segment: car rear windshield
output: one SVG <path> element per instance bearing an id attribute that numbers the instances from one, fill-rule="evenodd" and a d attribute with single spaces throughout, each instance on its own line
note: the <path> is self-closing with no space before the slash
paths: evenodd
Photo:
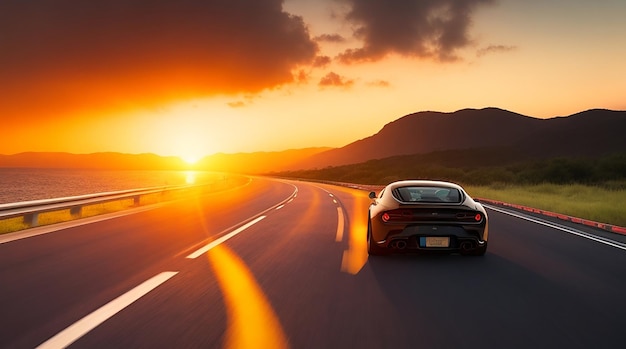
<path id="1" fill-rule="evenodd" d="M 417 202 L 440 203 L 460 203 L 462 199 L 462 196 L 459 190 L 455 188 L 427 186 L 407 186 L 396 188 L 393 192 L 394 197 L 403 202 Z"/>

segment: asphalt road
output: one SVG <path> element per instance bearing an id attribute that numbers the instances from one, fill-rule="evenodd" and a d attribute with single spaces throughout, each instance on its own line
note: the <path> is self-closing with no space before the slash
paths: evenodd
<path id="1" fill-rule="evenodd" d="M 325 185 L 254 178 L 249 184 L 220 194 L 206 195 L 145 211 L 0 244 L 0 348 L 146 348 L 612 348 L 626 348 L 626 246 L 601 243 L 566 231 L 490 209 L 490 246 L 485 257 L 439 256 L 399 256 L 368 258 L 365 248 L 366 213 L 369 201 L 364 191 Z"/>

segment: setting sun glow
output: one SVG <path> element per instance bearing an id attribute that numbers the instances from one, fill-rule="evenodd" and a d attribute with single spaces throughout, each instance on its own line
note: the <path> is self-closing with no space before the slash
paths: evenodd
<path id="1" fill-rule="evenodd" d="M 42 6 L 25 1 L 10 2 L 0 10 L 0 47 L 12 48 L 0 56 L 0 113 L 4 131 L 0 154 L 15 154 L 23 152 L 64 152 L 84 154 L 98 152 L 145 153 L 181 157 L 189 166 L 214 153 L 268 152 L 315 147 L 341 147 L 376 133 L 388 123 L 408 114 L 423 111 L 453 112 L 465 108 L 495 107 L 538 118 L 564 116 L 594 108 L 626 110 L 623 93 L 626 89 L 625 1 L 604 1 L 602 7 L 591 1 L 571 0 L 566 7 L 558 2 L 466 1 L 452 17 L 443 10 L 450 7 L 447 1 L 405 2 L 412 6 L 368 6 L 369 2 L 321 0 L 317 2 L 293 0 L 263 2 L 244 0 L 239 12 L 219 2 L 156 2 L 129 0 L 125 2 L 102 2 L 109 11 L 100 14 L 98 2 L 71 1 L 72 6 Z M 131 12 L 144 7 L 152 10 Z M 387 27 L 378 23 L 397 23 Z"/>
<path id="2" fill-rule="evenodd" d="M 200 157 L 196 155 L 184 155 L 180 157 L 184 162 L 190 165 L 192 165 L 197 164 L 197 163 L 200 159 Z"/>

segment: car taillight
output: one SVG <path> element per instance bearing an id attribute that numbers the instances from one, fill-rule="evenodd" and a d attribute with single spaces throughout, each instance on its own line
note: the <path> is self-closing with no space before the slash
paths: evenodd
<path id="1" fill-rule="evenodd" d="M 385 211 L 381 216 L 382 221 L 386 223 L 389 222 L 406 222 L 410 221 L 414 219 L 412 211 L 408 209 L 394 209 L 396 210 Z"/>
<path id="2" fill-rule="evenodd" d="M 482 217 L 483 216 L 479 213 L 477 213 L 474 217 L 475 221 L 479 222 L 480 220 L 481 222 Z"/>
<path id="3" fill-rule="evenodd" d="M 382 217 L 381 217 L 383 221 L 384 222 L 388 222 L 390 219 L 390 215 L 386 212 L 384 213 L 383 213 Z"/>

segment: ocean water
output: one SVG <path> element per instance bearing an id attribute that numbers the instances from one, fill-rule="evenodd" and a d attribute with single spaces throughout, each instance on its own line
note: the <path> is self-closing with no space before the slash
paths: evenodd
<path id="1" fill-rule="evenodd" d="M 0 204 L 80 195 L 114 191 L 174 185 L 195 184 L 205 183 L 216 178 L 217 174 L 211 172 L 197 171 L 157 171 L 91 170 L 55 169 L 4 168 L 0 168 Z"/>

